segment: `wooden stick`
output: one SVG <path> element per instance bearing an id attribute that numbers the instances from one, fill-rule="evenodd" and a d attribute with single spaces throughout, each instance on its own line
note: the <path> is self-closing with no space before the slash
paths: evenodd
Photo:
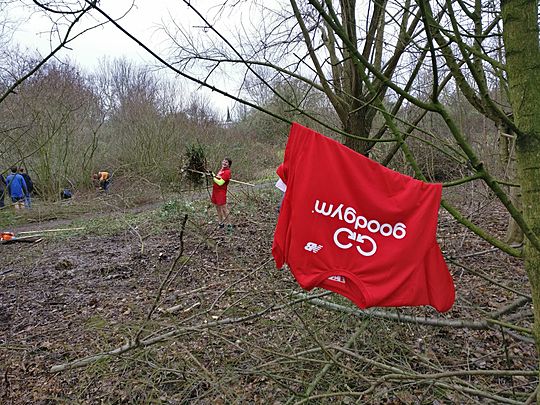
<path id="1" fill-rule="evenodd" d="M 240 181 L 232 179 L 231 179 L 228 181 L 240 184 L 242 184 L 250 186 L 255 187 L 255 185 L 250 183 Z M 213 174 L 191 169 L 185 169 L 188 171 L 195 173 L 211 176 Z"/>
<path id="2" fill-rule="evenodd" d="M 71 231 L 81 230 L 86 229 L 83 227 L 80 227 L 76 228 L 64 228 L 54 229 L 44 230 L 26 231 L 18 232 L 18 234 L 30 234 L 34 233 L 51 232 Z"/>
<path id="3" fill-rule="evenodd" d="M 10 240 L 28 240 L 41 237 L 43 235 L 39 234 L 35 234 L 31 235 L 28 235 L 19 237 L 17 236 L 14 237 Z"/>
<path id="4" fill-rule="evenodd" d="M 27 236 L 19 238 L 17 237 L 8 240 L 4 240 L 0 241 L 0 244 L 8 244 L 20 242 L 33 243 L 37 243 L 42 241 L 42 238 L 38 237 L 41 235 L 36 235 L 38 236 Z"/>

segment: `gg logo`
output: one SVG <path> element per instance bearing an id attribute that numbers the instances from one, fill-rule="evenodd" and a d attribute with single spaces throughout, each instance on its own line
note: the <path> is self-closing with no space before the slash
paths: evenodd
<path id="1" fill-rule="evenodd" d="M 356 245 L 356 250 L 362 255 L 368 257 L 373 255 L 376 253 L 377 247 L 376 243 L 371 237 L 358 233 L 358 234 L 347 228 L 340 228 L 335 231 L 333 239 L 335 244 L 342 249 L 347 249 L 352 248 L 353 244 L 349 242 L 344 244 L 339 241 L 340 234 L 344 233 L 347 235 L 347 239 L 357 242 L 362 245 Z M 368 241 L 371 245 L 371 250 L 367 251 L 361 248 L 365 247 L 365 242 Z"/>

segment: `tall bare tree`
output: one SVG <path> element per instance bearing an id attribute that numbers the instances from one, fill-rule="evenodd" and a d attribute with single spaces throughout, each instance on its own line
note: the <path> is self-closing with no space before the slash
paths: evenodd
<path id="1" fill-rule="evenodd" d="M 540 36 L 538 20 L 539 6 L 538 1 L 501 0 L 501 8 L 506 61 L 506 69 L 508 77 L 510 102 L 512 107 L 517 138 L 517 154 L 518 178 L 521 189 L 524 222 L 526 226 L 522 227 L 526 236 L 524 255 L 525 265 L 531 286 L 535 318 L 534 329 L 537 349 L 540 353 L 540 243 L 538 239 L 540 232 L 540 89 L 538 85 L 540 78 Z M 536 400 L 540 403 L 540 389 Z"/>
<path id="2" fill-rule="evenodd" d="M 73 66 L 52 63 L 46 66 L 18 87 L 17 94 L 4 101 L 0 106 L 0 113 L 2 117 L 2 125 L 8 128 L 4 139 L 10 144 L 2 160 L 4 164 L 19 162 L 31 170 L 42 196 L 48 198 L 58 198 L 59 191 L 64 187 L 84 184 L 89 177 L 94 163 L 94 154 L 98 146 L 99 138 L 98 131 L 104 119 L 99 98 L 93 91 L 89 84 Z"/>

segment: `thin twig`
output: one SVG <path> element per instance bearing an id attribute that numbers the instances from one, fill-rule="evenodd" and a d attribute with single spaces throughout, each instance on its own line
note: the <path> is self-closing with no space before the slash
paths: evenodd
<path id="1" fill-rule="evenodd" d="M 310 384 L 308 388 L 305 393 L 305 396 L 308 397 L 312 394 L 315 389 L 317 385 L 330 369 L 333 364 L 329 362 L 324 366 Z M 367 322 L 364 322 L 361 326 L 357 328 L 355 332 L 350 337 L 345 346 L 348 350 L 354 343 L 360 334 L 364 331 L 367 326 Z M 336 359 L 340 358 L 340 353 L 336 354 Z"/>
<path id="2" fill-rule="evenodd" d="M 145 323 L 140 328 L 135 337 L 135 342 L 139 342 L 138 341 L 144 329 L 145 324 L 150 320 L 153 314 L 156 310 L 160 302 L 163 291 L 178 263 L 182 257 L 184 248 L 183 243 L 183 236 L 188 217 L 185 213 L 182 223 L 180 237 L 181 247 L 179 252 L 171 265 L 169 270 L 166 276 L 162 282 L 155 297 L 154 302 L 146 317 Z M 184 263 L 182 267 L 186 264 Z"/>

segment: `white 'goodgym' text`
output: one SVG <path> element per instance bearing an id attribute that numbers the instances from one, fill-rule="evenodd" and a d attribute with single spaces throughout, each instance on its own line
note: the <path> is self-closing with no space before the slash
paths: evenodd
<path id="1" fill-rule="evenodd" d="M 355 209 L 351 207 L 344 207 L 344 204 L 340 204 L 334 209 L 334 204 L 328 204 L 328 208 L 326 202 L 321 202 L 317 199 L 315 202 L 314 212 L 332 218 L 336 218 L 349 224 L 354 224 L 354 230 L 366 229 L 372 233 L 380 233 L 383 237 L 392 236 L 397 239 L 403 239 L 406 235 L 406 224 L 399 222 L 393 225 L 386 223 L 381 224 L 378 220 L 369 220 L 365 217 L 357 214 Z"/>

